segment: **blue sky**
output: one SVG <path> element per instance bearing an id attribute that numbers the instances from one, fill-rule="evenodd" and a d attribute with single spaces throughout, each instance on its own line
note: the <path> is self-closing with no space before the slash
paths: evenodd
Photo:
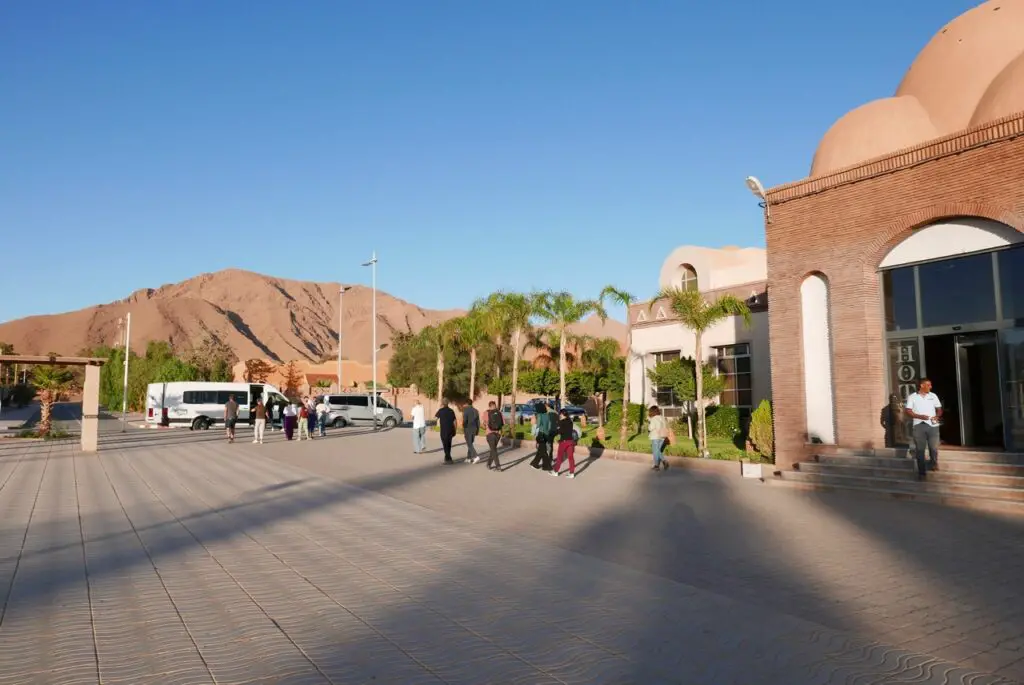
<path id="1" fill-rule="evenodd" d="M 188 0 L 169 2 L 13 0 L 0 7 L 0 221 L 5 247 L 19 246 L 21 257 L 4 259 L 0 321 L 32 314 L 65 311 L 125 297 L 131 292 L 231 266 L 296 279 L 369 283 L 369 274 L 358 265 L 378 250 L 380 289 L 429 308 L 460 307 L 494 289 L 556 288 L 590 298 L 609 282 L 647 298 L 654 293 L 660 262 L 677 245 L 764 245 L 761 212 L 742 180 L 752 173 L 771 186 L 806 176 L 817 141 L 838 116 L 867 100 L 891 95 L 916 53 L 946 22 L 978 3 L 970 0 L 865 0 L 855 3 L 647 0 L 306 0 L 302 3 Z"/>

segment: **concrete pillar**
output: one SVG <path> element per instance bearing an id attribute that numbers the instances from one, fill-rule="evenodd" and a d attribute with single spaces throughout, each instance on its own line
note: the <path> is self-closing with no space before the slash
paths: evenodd
<path id="1" fill-rule="evenodd" d="M 98 448 L 98 423 L 100 366 L 88 365 L 85 369 L 85 381 L 83 390 L 82 415 L 81 450 L 85 452 L 96 452 Z"/>

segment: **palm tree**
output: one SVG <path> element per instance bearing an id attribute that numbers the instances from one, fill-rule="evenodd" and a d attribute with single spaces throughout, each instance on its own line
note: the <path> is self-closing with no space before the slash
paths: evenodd
<path id="1" fill-rule="evenodd" d="M 627 315 L 627 326 L 626 357 L 623 386 L 622 408 L 619 443 L 622 448 L 627 444 L 627 439 L 629 399 L 630 365 L 632 357 L 632 331 L 629 319 L 629 306 L 636 301 L 635 296 L 628 292 L 609 285 L 602 290 L 600 296 L 601 303 L 608 302 L 617 305 L 626 307 Z"/>
<path id="2" fill-rule="evenodd" d="M 694 333 L 695 348 L 694 357 L 699 449 L 703 457 L 708 457 L 705 412 L 705 402 L 703 394 L 703 373 L 704 367 L 702 342 L 703 334 L 714 325 L 732 316 L 741 316 L 745 326 L 749 327 L 752 319 L 750 309 L 742 300 L 731 295 L 724 295 L 710 303 L 698 290 L 685 290 L 676 286 L 659 292 L 649 303 L 649 310 L 653 309 L 657 301 L 664 299 L 683 325 Z"/>
<path id="3" fill-rule="evenodd" d="M 469 314 L 476 317 L 489 338 L 494 342 L 496 354 L 495 361 L 495 378 L 501 379 L 503 354 L 510 340 L 511 332 L 507 328 L 498 308 L 494 294 L 485 298 L 480 298 L 473 303 Z M 498 393 L 498 406 L 502 405 L 502 396 Z"/>
<path id="4" fill-rule="evenodd" d="M 444 388 L 444 376 L 446 357 L 446 352 L 451 350 L 458 343 L 462 317 L 457 317 L 423 329 L 417 339 L 420 344 L 427 345 L 437 353 L 437 399 L 439 406 L 443 400 Z"/>
<path id="5" fill-rule="evenodd" d="M 52 427 L 52 413 L 54 405 L 72 388 L 74 377 L 73 373 L 65 367 L 54 365 L 41 365 L 33 368 L 32 381 L 39 397 L 41 409 L 38 432 L 42 437 L 50 434 Z"/>
<path id="6" fill-rule="evenodd" d="M 621 356 L 621 347 L 618 340 L 611 338 L 591 338 L 586 338 L 587 346 L 581 354 L 583 368 L 593 373 L 596 381 L 593 396 L 598 412 L 598 426 L 602 440 L 604 426 L 607 390 L 606 386 L 602 387 L 603 382 L 607 379 Z"/>
<path id="7" fill-rule="evenodd" d="M 534 313 L 549 324 L 557 332 L 560 341 L 568 341 L 569 327 L 581 321 L 590 314 L 597 314 L 603 323 L 608 318 L 605 309 L 600 300 L 576 300 L 571 293 L 545 291 L 534 296 Z M 566 396 L 567 344 L 559 344 L 560 401 L 564 403 Z"/>
<path id="8" fill-rule="evenodd" d="M 460 345 L 469 350 L 470 358 L 470 369 L 469 396 L 471 400 L 476 399 L 476 388 L 475 384 L 477 365 L 477 354 L 480 347 L 491 339 L 491 332 L 488 327 L 488 323 L 480 310 L 471 310 L 469 314 L 456 320 L 459 324 L 458 337 Z"/>
<path id="9" fill-rule="evenodd" d="M 526 336 L 527 340 L 524 349 L 532 349 L 536 351 L 533 362 L 533 367 L 552 369 L 557 368 L 559 361 L 563 342 L 559 332 L 551 328 L 542 329 L 529 331 Z M 578 352 L 590 339 L 586 336 L 576 336 L 568 333 L 565 344 L 574 346 Z M 566 356 L 567 364 L 570 369 L 576 365 L 578 358 L 577 354 L 567 351 Z"/>
<path id="10" fill-rule="evenodd" d="M 487 312 L 488 329 L 500 340 L 510 339 L 513 351 L 511 394 L 510 424 L 514 426 L 516 421 L 516 398 L 518 386 L 519 362 L 523 349 L 523 338 L 531 329 L 530 321 L 535 311 L 533 297 L 521 293 L 497 291 L 478 304 Z"/>

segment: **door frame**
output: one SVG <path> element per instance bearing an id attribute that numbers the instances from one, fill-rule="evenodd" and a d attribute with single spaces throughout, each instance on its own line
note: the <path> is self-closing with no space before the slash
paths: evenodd
<path id="1" fill-rule="evenodd" d="M 954 339 L 958 399 L 960 408 L 959 414 L 961 438 L 961 443 L 965 443 L 967 438 L 965 405 L 964 396 L 964 386 L 961 369 L 961 359 L 960 352 L 962 344 L 961 337 L 973 338 L 978 341 L 990 342 L 994 344 L 997 367 L 997 376 L 999 403 L 999 414 L 1002 420 L 1002 448 L 1007 449 L 1009 444 L 1007 437 L 1007 420 L 1003 390 L 1006 382 L 1002 360 L 1003 352 L 998 329 L 986 331 L 980 331 L 963 333 L 957 332 Z M 978 445 L 964 445 L 965 448 L 976 447 Z M 975 432 L 972 428 L 972 437 Z"/>

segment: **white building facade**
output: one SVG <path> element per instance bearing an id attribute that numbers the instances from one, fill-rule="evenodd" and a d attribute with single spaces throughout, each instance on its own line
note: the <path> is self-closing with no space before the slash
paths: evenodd
<path id="1" fill-rule="evenodd" d="M 726 389 L 717 400 L 718 404 L 736 406 L 745 417 L 763 400 L 771 398 L 771 370 L 769 344 L 766 252 L 762 249 L 729 247 L 718 249 L 684 246 L 674 250 L 663 263 L 659 278 L 659 289 L 679 288 L 700 290 L 709 301 L 728 293 L 746 302 L 752 311 L 752 323 L 748 328 L 740 317 L 731 317 L 705 332 L 703 338 L 703 357 L 726 381 Z M 670 389 L 659 389 L 651 383 L 647 373 L 658 363 L 681 357 L 694 357 L 695 343 L 693 332 L 683 326 L 665 302 L 659 301 L 652 307 L 646 302 L 630 306 L 631 357 L 629 361 L 630 401 L 648 406 L 656 403 L 667 416 L 680 416 L 684 407 Z"/>

